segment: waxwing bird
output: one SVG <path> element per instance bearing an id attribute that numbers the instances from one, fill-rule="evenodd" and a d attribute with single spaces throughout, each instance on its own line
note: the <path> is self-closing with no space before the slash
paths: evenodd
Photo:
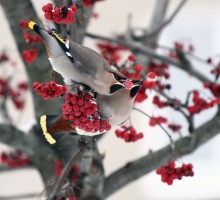
<path id="1" fill-rule="evenodd" d="M 53 29 L 47 31 L 42 28 L 35 23 L 31 21 L 29 23 L 29 27 L 35 31 L 41 38 L 46 48 L 50 63 L 51 63 L 53 70 L 57 72 L 64 78 L 64 82 L 68 85 L 71 85 L 72 81 L 86 85 L 92 88 L 96 92 L 105 95 L 110 95 L 120 89 L 124 88 L 124 85 L 119 81 L 127 78 L 116 70 L 112 69 L 107 61 L 99 54 L 93 50 L 87 47 L 78 44 L 74 42 L 64 38 Z"/>
<path id="2" fill-rule="evenodd" d="M 130 116 L 132 109 L 135 97 L 137 94 L 142 83 L 134 85 L 130 88 L 124 88 L 115 92 L 115 93 L 110 96 L 105 95 L 97 94 L 96 101 L 99 106 L 99 111 L 103 116 L 108 117 L 110 125 L 113 127 L 123 124 Z M 70 125 L 69 121 L 63 119 L 63 117 L 58 115 L 42 115 L 40 121 L 44 136 L 50 144 L 54 144 L 61 137 L 65 134 L 79 135 L 92 136 L 98 135 L 103 133 L 98 132 L 94 133 L 88 132 L 83 131 L 83 130 L 78 128 L 74 128 Z"/>

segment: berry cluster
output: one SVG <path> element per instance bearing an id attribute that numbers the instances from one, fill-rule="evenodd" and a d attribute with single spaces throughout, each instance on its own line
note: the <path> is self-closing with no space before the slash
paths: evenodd
<path id="1" fill-rule="evenodd" d="M 28 32 L 27 32 L 23 34 L 23 36 L 26 42 L 29 44 L 37 43 L 41 41 L 40 37 L 38 36 L 40 35 L 34 34 L 36 35 L 32 35 Z"/>
<path id="2" fill-rule="evenodd" d="M 0 79 L 0 97 L 3 96 L 5 96 L 7 92 L 7 85 L 8 85 L 6 80 L 1 78 Z"/>
<path id="3" fill-rule="evenodd" d="M 38 54 L 38 50 L 34 48 L 29 50 L 24 50 L 22 53 L 23 60 L 27 62 L 27 63 L 31 63 L 37 58 Z"/>
<path id="4" fill-rule="evenodd" d="M 9 60 L 9 58 L 5 52 L 4 52 L 0 54 L 0 63 L 5 62 Z"/>
<path id="5" fill-rule="evenodd" d="M 25 20 L 21 20 L 19 24 L 22 29 L 28 29 L 28 24 L 29 22 Z"/>
<path id="6" fill-rule="evenodd" d="M 181 131 L 179 130 L 183 127 L 181 125 L 177 124 L 169 124 L 168 127 L 170 129 L 174 132 L 176 132 Z"/>
<path id="7" fill-rule="evenodd" d="M 154 96 L 153 100 L 153 104 L 157 105 L 159 109 L 160 108 L 163 108 L 168 106 L 168 103 L 165 101 L 161 101 L 158 96 Z"/>
<path id="8" fill-rule="evenodd" d="M 149 123 L 150 126 L 153 126 L 164 123 L 167 123 L 167 119 L 163 117 L 159 116 L 160 117 L 151 117 Z"/>
<path id="9" fill-rule="evenodd" d="M 98 106 L 95 100 L 91 95 L 87 93 L 83 93 L 82 91 L 79 91 L 75 94 L 67 93 L 65 96 L 65 102 L 62 107 L 63 117 L 65 120 L 69 120 L 71 124 L 74 128 L 77 127 L 87 132 L 99 132 L 108 131 L 111 129 L 111 125 L 109 123 L 108 119 L 104 118 L 99 114 L 98 110 Z"/>
<path id="10" fill-rule="evenodd" d="M 10 96 L 12 101 L 17 109 L 20 110 L 24 108 L 25 101 L 20 98 L 21 97 L 21 93 L 12 89 L 13 88 L 9 88 L 8 93 Z"/>
<path id="11" fill-rule="evenodd" d="M 78 181 L 80 173 L 80 169 L 78 165 L 74 164 L 71 169 L 68 176 L 71 180 L 75 182 Z M 64 166 L 62 162 L 58 160 L 58 161 L 55 162 L 55 172 L 56 176 L 60 176 Z"/>
<path id="12" fill-rule="evenodd" d="M 14 151 L 16 152 L 6 153 L 3 152 L 0 156 L 0 163 L 1 163 L 10 167 L 14 168 L 24 166 L 26 166 L 30 164 L 30 161 L 28 157 L 24 154 L 18 151 Z"/>
<path id="13" fill-rule="evenodd" d="M 100 50 L 102 55 L 110 64 L 111 65 L 115 64 L 115 63 L 121 59 L 120 52 L 121 51 L 126 50 L 128 49 L 120 45 L 110 43 L 106 42 L 101 42 L 103 43 L 98 43 L 97 45 Z"/>
<path id="14" fill-rule="evenodd" d="M 146 93 L 146 88 L 143 86 L 141 86 L 139 90 L 137 95 L 136 95 L 134 103 L 135 102 L 136 103 L 140 103 L 147 99 L 148 97 Z"/>
<path id="15" fill-rule="evenodd" d="M 129 69 L 125 68 L 122 70 L 122 73 L 127 77 L 131 79 L 141 79 L 141 73 L 143 70 L 143 66 L 141 64 L 138 64 L 134 65 L 133 69 Z"/>
<path id="16" fill-rule="evenodd" d="M 21 90 L 27 90 L 28 88 L 28 83 L 25 81 L 21 81 L 23 82 L 18 83 L 18 88 Z"/>
<path id="17" fill-rule="evenodd" d="M 220 84 L 213 83 L 209 83 L 205 82 L 204 85 L 204 87 L 209 89 L 215 97 L 220 97 Z"/>
<path id="18" fill-rule="evenodd" d="M 149 72 L 147 76 L 147 80 L 145 80 L 143 81 L 143 85 L 141 86 L 137 95 L 135 99 L 136 104 L 137 103 L 140 103 L 147 99 L 148 97 L 146 93 L 147 88 L 148 89 L 151 89 L 155 87 L 156 86 L 156 82 L 154 79 L 156 78 L 156 74 L 153 72 Z M 131 79 L 140 79 L 142 78 L 142 74 L 144 69 L 142 65 L 140 64 L 135 64 L 136 60 L 136 58 L 134 55 L 130 55 L 128 58 L 128 59 L 130 62 L 134 62 L 134 65 L 129 66 L 129 68 L 127 68 L 123 67 L 122 72 L 125 76 Z"/>
<path id="19" fill-rule="evenodd" d="M 46 19 L 56 23 L 61 24 L 75 23 L 76 19 L 75 18 L 75 14 L 77 13 L 77 9 L 76 5 L 71 5 L 69 8 L 65 6 L 59 8 L 57 7 L 53 7 L 53 6 L 50 2 L 42 7 L 43 12 L 44 10 L 44 15 Z"/>
<path id="20" fill-rule="evenodd" d="M 83 0 L 83 6 L 88 7 L 94 6 L 93 5 L 97 2 L 102 1 L 104 0 Z"/>
<path id="21" fill-rule="evenodd" d="M 217 98 L 213 99 L 209 102 L 205 101 L 204 99 L 200 97 L 199 92 L 195 90 L 194 92 L 193 90 L 193 99 L 192 97 L 193 104 L 192 106 L 188 106 L 187 109 L 189 111 L 190 115 L 195 115 L 193 114 L 199 113 L 204 110 L 208 109 L 214 106 L 215 105 L 220 103 L 220 98 Z"/>
<path id="22" fill-rule="evenodd" d="M 194 51 L 194 46 L 193 45 L 189 43 L 188 45 L 182 43 L 178 41 L 174 42 L 174 45 L 175 49 L 182 50 L 184 50 L 192 52 Z"/>
<path id="23" fill-rule="evenodd" d="M 175 167 L 175 163 L 172 161 L 170 161 L 168 165 L 161 166 L 161 167 L 156 170 L 156 173 L 159 175 L 161 175 L 161 181 L 168 184 L 168 185 L 172 185 L 173 184 L 173 180 L 177 179 L 181 180 L 185 175 L 185 177 L 190 176 L 194 176 L 193 167 L 193 165 L 191 164 L 182 164 L 182 166 L 180 167 Z"/>
<path id="24" fill-rule="evenodd" d="M 43 84 L 38 82 L 34 82 L 33 87 L 34 89 L 37 93 L 39 95 L 44 99 L 46 100 L 61 96 L 63 94 L 64 94 L 67 90 L 66 86 L 61 85 L 57 85 L 57 83 L 55 81 L 51 81 L 49 82 L 45 84 Z"/>
<path id="25" fill-rule="evenodd" d="M 120 129 L 115 130 L 115 133 L 118 138 L 120 138 L 124 139 L 125 142 L 136 142 L 138 140 L 143 138 L 144 136 L 142 132 L 138 133 L 137 132 L 134 128 L 135 127 L 129 126 L 130 127 L 122 126 L 121 125 Z"/>
<path id="26" fill-rule="evenodd" d="M 24 100 L 21 99 L 21 94 L 23 94 L 19 91 L 23 90 L 23 91 L 27 90 L 28 86 L 29 85 L 25 82 L 22 82 L 18 83 L 17 88 L 17 90 L 11 88 L 7 81 L 4 79 L 0 78 L 0 97 L 10 97 L 16 108 L 19 109 L 19 110 L 24 108 Z"/>
<path id="27" fill-rule="evenodd" d="M 189 43 L 188 45 L 182 43 L 182 42 L 177 41 L 175 42 L 174 43 L 174 47 L 175 49 L 170 51 L 169 56 L 170 58 L 178 60 L 179 59 L 177 54 L 175 53 L 178 51 L 183 51 L 194 52 L 194 47 L 193 45 Z"/>
<path id="28" fill-rule="evenodd" d="M 149 73 L 155 72 L 154 73 L 159 77 L 164 77 L 165 79 L 169 79 L 170 75 L 168 71 L 168 64 L 164 63 L 158 63 L 151 61 L 148 66 L 147 69 Z"/>

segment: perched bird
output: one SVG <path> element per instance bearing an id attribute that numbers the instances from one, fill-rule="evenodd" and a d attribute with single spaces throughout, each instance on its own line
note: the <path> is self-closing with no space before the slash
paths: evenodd
<path id="1" fill-rule="evenodd" d="M 97 94 L 96 101 L 99 106 L 99 111 L 102 116 L 108 117 L 110 125 L 113 127 L 123 124 L 129 117 L 132 110 L 133 105 L 135 97 L 137 94 L 142 83 L 142 81 L 136 83 L 130 88 L 124 88 L 115 92 L 115 93 L 110 96 L 105 95 Z M 40 121 L 44 136 L 50 144 L 54 144 L 57 140 L 65 134 L 93 136 L 100 134 L 100 132 L 93 133 L 84 131 L 78 128 L 73 128 L 67 120 L 64 120 L 62 116 L 54 115 L 42 115 Z"/>
<path id="2" fill-rule="evenodd" d="M 120 89 L 124 88 L 124 85 L 120 81 L 124 80 L 127 78 L 116 70 L 114 70 L 104 58 L 99 54 L 93 50 L 87 47 L 78 44 L 74 42 L 64 38 L 53 29 L 47 31 L 42 28 L 35 23 L 30 21 L 28 25 L 32 29 L 40 36 L 46 48 L 50 63 L 51 63 L 53 70 L 57 72 L 64 78 L 64 82 L 68 85 L 71 85 L 72 81 L 86 85 L 92 88 L 96 92 L 105 95 L 110 95 Z"/>

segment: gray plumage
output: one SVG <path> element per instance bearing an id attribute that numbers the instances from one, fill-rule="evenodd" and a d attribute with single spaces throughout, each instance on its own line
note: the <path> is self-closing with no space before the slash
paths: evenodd
<path id="1" fill-rule="evenodd" d="M 116 80 L 115 75 L 123 79 L 126 79 L 121 73 L 116 70 L 112 69 L 107 61 L 99 54 L 93 50 L 87 47 L 78 44 L 74 42 L 62 39 L 57 38 L 57 33 L 53 30 L 49 33 L 37 25 L 35 24 L 33 28 L 41 37 L 46 48 L 52 68 L 57 72 L 63 77 L 66 84 L 70 84 L 72 81 L 80 83 L 87 85 L 100 94 L 109 95 L 114 92 L 124 87 L 123 84 Z M 110 87 L 117 85 L 112 91 Z"/>

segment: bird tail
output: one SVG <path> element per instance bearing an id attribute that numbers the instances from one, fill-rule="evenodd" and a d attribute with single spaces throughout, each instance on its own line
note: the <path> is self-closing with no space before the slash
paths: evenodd
<path id="1" fill-rule="evenodd" d="M 43 134 L 48 142 L 51 144 L 55 144 L 57 140 L 58 140 L 66 134 L 68 134 L 71 132 L 73 132 L 74 133 L 70 135 L 76 135 L 76 131 L 75 130 L 70 124 L 68 121 L 63 119 L 62 116 L 56 115 L 42 115 L 40 119 L 40 123 L 43 133 Z"/>

